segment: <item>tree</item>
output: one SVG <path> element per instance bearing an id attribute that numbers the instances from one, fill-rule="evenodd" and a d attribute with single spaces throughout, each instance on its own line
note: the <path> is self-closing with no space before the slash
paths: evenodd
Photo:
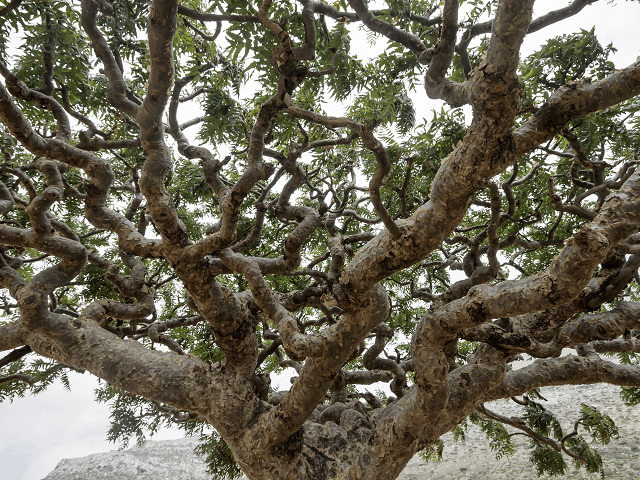
<path id="1" fill-rule="evenodd" d="M 538 387 L 603 382 L 620 385 L 629 403 L 640 402 L 640 306 L 638 296 L 640 257 L 640 175 L 636 171 L 640 142 L 640 61 L 618 71 L 608 58 L 614 47 L 600 45 L 593 29 L 550 39 L 534 56 L 518 58 L 525 35 L 575 15 L 594 0 L 576 0 L 567 7 L 533 18 L 533 0 L 390 2 L 378 11 L 359 0 L 244 3 L 156 0 L 148 4 L 126 0 L 13 0 L 1 9 L 0 117 L 3 123 L 1 179 L 0 269 L 5 317 L 0 330 L 0 399 L 41 391 L 71 369 L 89 372 L 105 381 L 97 397 L 114 405 L 113 440 L 129 438 L 173 421 L 192 433 L 209 431 L 202 446 L 215 471 L 235 476 L 239 466 L 250 479 L 394 479 L 417 451 L 437 456 L 444 432 L 463 434 L 467 420 L 482 426 L 500 456 L 513 453 L 512 431 L 532 438 L 531 457 L 540 472 L 563 473 L 567 461 L 601 472 L 602 460 L 581 434 L 606 443 L 616 430 L 609 417 L 584 404 L 569 434 L 535 396 Z M 350 38 L 355 26 L 389 42 L 386 50 L 367 64 L 354 57 Z M 418 87 L 448 106 L 419 124 L 410 95 Z M 290 366 L 298 372 L 289 391 L 271 392 L 269 374 Z M 492 413 L 483 403 L 511 397 L 525 409 L 522 417 Z M 529 366 L 512 372 L 510 365 L 522 353 L 539 359 Z M 325 111 L 329 102 L 344 102 L 345 117 L 328 116 Z M 395 396 L 368 392 L 366 385 L 387 382 Z M 203 117 L 181 119 L 190 102 L 202 105 Z M 24 34 L 14 60 L 9 38 Z M 460 108 L 466 104 L 473 110 L 468 125 Z M 182 132 L 200 124 L 197 139 Z"/>

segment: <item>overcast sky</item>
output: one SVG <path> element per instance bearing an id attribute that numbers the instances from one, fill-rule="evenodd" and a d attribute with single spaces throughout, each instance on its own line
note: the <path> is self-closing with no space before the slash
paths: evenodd
<path id="1" fill-rule="evenodd" d="M 72 458 L 115 449 L 117 446 L 106 441 L 106 434 L 109 424 L 109 410 L 107 405 L 94 403 L 93 392 L 97 385 L 96 379 L 88 374 L 81 375 L 71 371 L 70 376 L 72 393 L 66 392 L 60 384 L 52 386 L 41 395 L 17 400 L 13 403 L 0 403 L 0 480 L 40 480 L 64 458 Z M 575 17 L 526 37 L 523 49 L 524 56 L 531 53 L 538 45 L 550 37 L 596 26 L 596 33 L 603 46 L 612 43 L 619 50 L 612 59 L 618 68 L 626 67 L 635 61 L 639 54 L 640 41 L 637 35 L 637 26 L 640 19 L 640 3 L 624 1 L 609 3 L 601 0 L 594 5 L 589 6 Z M 430 107 L 440 108 L 441 103 L 428 100 L 424 94 L 412 94 L 418 115 L 431 119 Z M 571 2 L 545 1 L 537 2 L 534 16 L 539 16 L 555 8 L 559 8 Z M 163 431 L 153 439 L 159 440 L 181 437 L 179 431 Z M 372 52 L 369 45 L 363 42 L 362 52 Z M 286 388 L 287 382 L 283 381 L 279 387 Z M 354 45 L 352 52 L 357 51 Z"/>

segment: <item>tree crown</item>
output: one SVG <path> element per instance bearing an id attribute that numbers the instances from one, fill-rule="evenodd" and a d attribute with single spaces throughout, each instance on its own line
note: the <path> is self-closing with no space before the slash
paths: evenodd
<path id="1" fill-rule="evenodd" d="M 640 62 L 618 70 L 609 58 L 616 48 L 600 43 L 592 27 L 547 40 L 533 55 L 519 57 L 524 36 L 576 15 L 594 1 L 581 0 L 536 18 L 531 0 L 386 2 L 377 9 L 363 1 L 201 2 L 104 0 L 15 2 L 0 8 L 0 113 L 4 162 L 0 167 L 0 277 L 4 315 L 0 326 L 0 382 L 0 401 L 42 390 L 74 368 L 105 380 L 96 397 L 114 407 L 110 439 L 125 442 L 170 423 L 202 436 L 213 473 L 254 478 L 394 478 L 417 450 L 429 457 L 442 452 L 439 436 L 451 430 L 462 436 L 467 420 L 481 426 L 501 456 L 513 453 L 512 429 L 532 437 L 532 459 L 541 472 L 564 473 L 567 458 L 590 471 L 602 471 L 602 461 L 577 428 L 606 443 L 616 431 L 609 417 L 584 404 L 570 435 L 534 396 L 538 386 L 606 382 L 623 385 L 628 402 L 637 402 L 640 306 L 638 300 L 640 178 L 638 174 Z M 513 396 L 524 409 L 524 419 L 492 413 L 483 402 Z M 355 43 L 363 33 L 386 48 L 363 59 Z M 296 371 L 290 388 L 276 392 L 269 377 L 291 367 Z M 425 117 L 417 91 L 442 103 Z M 510 370 L 522 353 L 540 359 L 524 369 Z M 576 348 L 578 356 L 561 355 L 565 348 Z"/>

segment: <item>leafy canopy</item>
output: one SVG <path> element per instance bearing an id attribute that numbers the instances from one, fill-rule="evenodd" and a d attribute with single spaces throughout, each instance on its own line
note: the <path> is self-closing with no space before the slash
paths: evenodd
<path id="1" fill-rule="evenodd" d="M 567 205 L 594 186 L 625 175 L 640 153 L 640 100 L 635 98 L 568 122 L 561 134 L 525 155 L 493 179 L 503 193 L 479 188 L 461 222 L 440 246 L 412 266 L 392 272 L 381 281 L 391 303 L 386 333 L 369 336 L 342 367 L 342 372 L 373 370 L 362 355 L 367 351 L 400 365 L 410 359 L 411 338 L 419 321 L 434 305 L 454 300 L 456 283 L 487 262 L 496 195 L 498 200 L 499 267 L 484 284 L 529 277 L 547 268 L 569 238 L 594 216 L 559 212 L 553 194 Z M 373 130 L 386 151 L 390 167 L 379 189 L 381 203 L 394 221 L 410 218 L 430 198 L 435 176 L 467 134 L 471 111 L 441 105 L 427 113 L 422 105 L 425 68 L 406 47 L 369 30 L 356 18 L 318 14 L 314 21 L 317 32 L 314 58 L 305 62 L 306 73 L 291 92 L 290 103 L 315 114 L 344 116 Z M 341 267 L 327 246 L 336 235 L 345 240 L 346 262 L 385 227 L 373 202 L 370 181 L 380 167 L 375 151 L 345 128 L 331 128 L 281 112 L 269 120 L 262 156 L 273 164 L 272 173 L 253 184 L 238 208 L 235 235 L 244 256 L 276 260 L 285 252 L 302 220 L 282 213 L 284 203 L 318 210 L 322 222 L 297 247 L 301 265 L 263 275 L 270 290 L 284 294 L 328 294 Z M 141 125 L 109 103 L 109 78 L 82 26 L 81 6 L 75 1 L 29 0 L 3 13 L 0 23 L 0 60 L 29 90 L 44 92 L 63 106 L 73 120 L 69 143 L 93 152 L 110 165 L 114 178 L 104 206 L 133 222 L 139 232 L 151 239 L 163 236 L 140 192 L 139 181 L 147 158 L 138 137 Z M 272 54 L 283 42 L 259 21 L 256 2 L 184 0 L 184 8 L 246 20 L 204 22 L 179 14 L 173 45 L 179 120 L 192 145 L 204 145 L 221 163 L 215 174 L 223 186 L 237 185 L 253 160 L 250 156 L 251 133 L 281 77 Z M 149 349 L 181 351 L 216 365 L 224 352 L 207 322 L 203 321 L 169 260 L 140 255 L 145 271 L 144 282 L 155 298 L 153 310 L 143 318 L 106 318 L 103 327 L 116 335 L 132 338 Z M 99 300 L 127 301 L 106 271 L 112 267 L 123 275 L 133 275 L 134 266 L 125 260 L 117 234 L 86 219 L 84 198 L 91 194 L 90 178 L 77 165 L 63 168 L 63 198 L 49 206 L 50 216 L 68 227 L 83 245 L 104 260 L 87 263 L 73 280 L 51 291 L 49 310 L 77 318 L 89 303 Z M 517 71 L 523 101 L 512 128 L 524 125 L 564 84 L 598 82 L 617 71 L 609 58 L 616 48 L 599 43 L 596 28 L 586 28 L 548 40 L 533 54 L 521 59 Z M 164 425 L 176 425 L 189 434 L 202 434 L 200 453 L 205 454 L 213 475 L 239 476 L 241 472 L 223 438 L 197 415 L 131 394 L 103 381 L 96 391 L 97 401 L 110 403 L 113 413 L 108 439 L 126 446 L 131 438 L 141 441 Z M 152 60 L 146 31 L 149 2 L 113 0 L 111 15 L 98 15 L 96 23 L 123 72 L 127 97 L 135 103 L 148 96 Z M 167 136 L 171 162 L 162 182 L 189 239 L 196 241 L 215 233 L 223 205 L 202 165 Z M 595 472 L 603 469 L 599 454 L 578 434 L 566 437 L 558 420 L 542 404 L 529 400 L 524 408 L 524 426 L 536 435 L 551 439 L 548 445 L 532 439 L 530 457 L 539 473 L 562 474 L 568 467 L 556 444 L 572 453 L 575 463 Z M 3 212 L 2 223 L 24 229 L 35 227 L 27 205 L 49 185 L 33 154 L 3 125 L 0 146 L 4 156 L 0 179 L 16 199 L 15 206 Z M 377 17 L 418 37 L 426 45 L 436 45 L 442 32 L 440 2 L 394 0 L 381 5 Z M 0 382 L 0 401 L 40 392 L 59 378 L 68 388 L 67 365 L 32 354 L 2 367 L 1 376 L 28 375 L 31 380 Z M 254 312 L 258 348 L 262 353 L 255 375 L 279 374 L 304 360 L 278 344 L 277 325 L 265 314 Z M 4 245 L 1 252 L 26 282 L 58 263 L 58 258 L 28 246 Z M 305 42 L 304 2 L 276 1 L 267 12 L 298 46 Z M 514 454 L 509 425 L 478 410 L 468 418 L 486 434 L 497 458 Z M 302 333 L 314 335 L 338 321 L 341 311 L 318 303 L 295 310 L 295 323 Z M 55 138 L 60 127 L 52 110 L 15 95 L 14 100 L 37 133 L 45 138 Z M 583 404 L 579 422 L 596 441 L 606 444 L 617 432 L 610 418 Z M 496 1 L 461 1 L 460 30 L 480 23 L 495 14 Z M 392 402 L 389 388 L 370 394 L 363 385 L 346 383 L 344 399 L 365 399 L 371 407 Z M 250 289 L 244 274 L 229 272 L 213 261 L 216 281 L 235 296 Z M 458 337 L 452 363 L 466 366 L 480 342 Z M 479 65 L 487 53 L 489 36 L 478 36 L 466 50 L 471 67 Z M 21 315 L 8 289 L 2 291 L 3 326 L 13 324 Z M 459 83 L 469 78 L 463 62 L 456 56 L 446 75 Z M 597 192 L 581 200 L 581 211 L 597 211 L 605 198 Z M 415 384 L 414 372 L 408 367 L 406 381 L 393 374 L 394 395 Z M 638 301 L 637 273 L 620 294 Z M 624 400 L 632 405 L 640 402 L 638 388 L 624 387 Z M 443 445 L 438 441 L 425 448 L 425 458 L 441 457 Z M 616 353 L 623 365 L 638 365 L 636 352 Z M 352 9 L 345 0 L 327 2 L 340 13 Z M 464 439 L 464 427 L 457 426 L 454 434 Z M 282 203 L 288 184 L 295 188 Z M 110 143 L 102 149 L 92 138 Z M 638 339 L 635 328 L 625 335 Z M 286 166 L 292 157 L 297 167 Z M 328 394 L 323 403 L 334 404 Z"/>

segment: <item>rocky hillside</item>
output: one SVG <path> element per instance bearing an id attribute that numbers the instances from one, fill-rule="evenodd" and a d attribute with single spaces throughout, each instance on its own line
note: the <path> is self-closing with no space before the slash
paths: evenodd
<path id="1" fill-rule="evenodd" d="M 113 451 L 89 455 L 81 458 L 64 459 L 59 462 L 55 469 L 46 476 L 44 480 L 179 480 L 202 480 L 207 479 L 205 463 L 192 451 L 199 441 L 195 438 L 185 438 L 180 440 L 154 441 L 149 441 L 140 446 L 136 446 L 124 451 Z"/>

